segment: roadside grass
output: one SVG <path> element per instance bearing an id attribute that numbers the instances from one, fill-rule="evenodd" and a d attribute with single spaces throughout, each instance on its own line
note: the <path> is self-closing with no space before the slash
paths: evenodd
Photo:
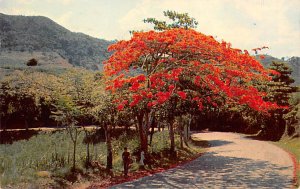
<path id="1" fill-rule="evenodd" d="M 21 183 L 29 183 L 35 185 L 41 180 L 39 178 L 43 178 L 42 180 L 50 180 L 49 176 L 40 175 L 44 170 L 44 173 L 49 172 L 47 173 L 54 177 L 65 177 L 70 171 L 72 159 L 72 143 L 68 133 L 64 130 L 59 131 L 45 132 L 39 132 L 39 134 L 33 136 L 27 140 L 22 140 L 9 144 L 0 144 L 0 174 L 1 186 L 14 185 Z M 83 169 L 86 156 L 86 144 L 82 143 L 86 135 L 82 132 L 79 133 L 78 140 L 76 158 L 76 167 L 79 169 Z M 91 144 L 90 151 L 90 155 L 92 160 L 104 163 L 106 152 L 105 143 L 101 143 L 97 144 Z"/>
<path id="2" fill-rule="evenodd" d="M 297 178 L 298 182 L 297 185 L 299 188 L 300 184 L 300 138 L 289 139 L 286 138 L 274 143 L 279 146 L 293 154 L 296 158 L 297 164 Z"/>
<path id="3" fill-rule="evenodd" d="M 72 156 L 73 144 L 66 130 L 48 131 L 42 131 L 28 139 L 15 141 L 11 144 L 0 144 L 0 188 L 48 188 L 52 187 L 61 188 L 75 184 L 88 182 L 95 180 L 110 178 L 112 175 L 105 170 L 106 160 L 106 145 L 103 139 L 99 139 L 103 133 L 99 133 L 99 130 L 91 129 L 87 132 L 95 137 L 90 144 L 89 148 L 90 152 L 90 160 L 97 163 L 97 166 L 93 166 L 89 168 L 85 167 L 87 155 L 87 148 L 85 132 L 81 131 L 78 136 L 76 159 L 76 167 L 77 172 L 74 176 L 71 172 Z M 153 136 L 153 141 L 149 151 L 152 157 L 151 167 L 146 167 L 146 170 L 152 170 L 156 168 L 166 168 L 179 163 L 193 158 L 203 152 L 203 148 L 189 142 L 189 147 L 179 148 L 180 145 L 179 136 L 176 136 L 176 142 L 177 158 L 172 158 L 169 152 L 169 136 L 168 131 L 155 132 Z M 133 173 L 139 170 L 138 152 L 139 144 L 138 135 L 133 131 L 128 134 L 123 133 L 112 139 L 113 155 L 113 170 L 114 176 L 122 176 L 123 167 L 121 155 L 125 146 L 128 147 L 133 156 L 133 162 L 130 172 Z"/>

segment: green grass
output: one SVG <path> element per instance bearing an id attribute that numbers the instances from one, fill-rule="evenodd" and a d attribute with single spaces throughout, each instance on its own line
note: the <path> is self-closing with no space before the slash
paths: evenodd
<path id="1" fill-rule="evenodd" d="M 283 139 L 275 143 L 276 144 L 286 150 L 293 154 L 296 157 L 298 166 L 297 175 L 298 181 L 297 186 L 300 186 L 300 170 L 299 166 L 300 162 L 300 138 L 296 138 L 292 139 Z"/>
<path id="2" fill-rule="evenodd" d="M 62 176 L 68 172 L 71 166 L 72 158 L 72 143 L 68 134 L 65 130 L 57 132 L 43 132 L 30 138 L 29 140 L 23 140 L 15 142 L 12 144 L 4 144 L 0 145 L 0 178 L 2 186 L 9 185 L 13 185 L 19 183 L 33 183 L 37 181 L 37 173 L 40 171 L 49 171 L 54 176 Z M 76 157 L 76 165 L 79 169 L 83 169 L 86 156 L 86 144 L 82 143 L 85 136 L 84 132 L 81 132 L 78 137 L 78 141 Z M 91 143 L 90 152 L 92 160 L 105 163 L 106 149 L 104 142 L 93 145 Z"/>
<path id="3" fill-rule="evenodd" d="M 34 186 L 45 188 L 53 186 L 61 186 L 61 184 L 71 184 L 67 180 L 70 175 L 72 162 L 72 155 L 73 145 L 68 133 L 63 129 L 58 131 L 41 131 L 27 140 L 22 140 L 16 141 L 11 144 L 0 144 L 0 188 L 6 186 L 11 186 L 14 188 L 26 188 Z M 170 145 L 168 131 L 154 133 L 152 145 L 149 149 L 150 153 L 154 154 L 153 168 L 158 167 L 167 167 L 172 164 L 186 160 L 198 154 L 202 149 L 191 144 L 189 148 L 179 149 L 179 138 L 177 135 L 175 141 L 178 157 L 177 159 L 174 159 L 167 153 Z M 128 147 L 132 155 L 138 151 L 139 147 L 138 135 L 131 132 L 130 135 L 123 133 L 117 138 L 112 138 L 113 156 L 113 171 L 115 175 L 121 175 L 123 170 L 121 155 L 125 146 Z M 78 137 L 76 160 L 76 166 L 84 179 L 76 182 L 87 181 L 90 177 L 99 178 L 99 174 L 105 177 L 106 172 L 101 173 L 102 170 L 88 169 L 84 167 L 87 154 L 86 149 L 86 144 L 84 143 L 85 133 L 81 131 Z M 90 156 L 92 161 L 98 162 L 104 166 L 106 165 L 106 144 L 102 140 L 98 140 L 103 142 L 94 144 L 90 144 Z M 136 172 L 139 168 L 138 161 L 133 161 L 130 172 Z M 95 133 L 95 130 L 90 130 L 91 134 Z M 48 172 L 52 176 L 48 177 Z M 135 160 L 135 156 L 132 157 Z M 96 137 L 98 137 L 99 132 Z"/>

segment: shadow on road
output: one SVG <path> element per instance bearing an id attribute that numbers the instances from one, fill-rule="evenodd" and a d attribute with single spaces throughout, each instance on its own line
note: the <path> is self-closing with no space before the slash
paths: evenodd
<path id="1" fill-rule="evenodd" d="M 203 140 L 192 140 L 192 143 L 197 146 L 201 146 L 203 148 L 207 148 L 221 146 L 226 145 L 234 143 L 233 142 L 222 140 L 211 140 L 207 141 Z"/>
<path id="2" fill-rule="evenodd" d="M 212 147 L 222 146 L 234 143 L 230 141 L 220 140 L 209 140 L 209 146 Z"/>
<path id="3" fill-rule="evenodd" d="M 289 167 L 280 167 L 265 161 L 255 161 L 251 159 L 218 156 L 212 152 L 209 152 L 194 161 L 175 169 L 172 169 L 166 172 L 142 178 L 132 183 L 126 183 L 112 187 L 113 188 L 157 188 L 232 188 L 290 188 L 293 179 L 279 173 L 279 171 L 289 169 Z M 218 142 L 216 141 L 215 145 L 224 145 L 227 143 Z"/>

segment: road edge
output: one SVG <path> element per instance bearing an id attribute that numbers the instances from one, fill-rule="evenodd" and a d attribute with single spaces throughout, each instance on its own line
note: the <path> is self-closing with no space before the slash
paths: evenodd
<path id="1" fill-rule="evenodd" d="M 300 189 L 300 184 L 297 176 L 297 172 L 299 168 L 298 167 L 297 159 L 295 155 L 286 149 L 280 146 L 273 143 L 270 143 L 273 145 L 282 150 L 286 152 L 292 161 L 293 165 L 293 185 L 296 189 L 297 185 L 299 185 L 299 188 L 297 189 Z"/>

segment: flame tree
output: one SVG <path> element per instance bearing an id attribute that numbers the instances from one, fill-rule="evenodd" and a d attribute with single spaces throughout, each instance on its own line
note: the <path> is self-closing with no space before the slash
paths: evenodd
<path id="1" fill-rule="evenodd" d="M 160 32 L 151 31 L 147 32 L 134 32 L 132 38 L 127 41 L 120 41 L 110 46 L 108 51 L 113 51 L 112 55 L 108 60 L 104 62 L 105 66 L 104 71 L 108 79 L 107 85 L 106 89 L 120 96 L 115 101 L 120 112 L 125 108 L 130 108 L 134 110 L 136 117 L 140 138 L 141 146 L 141 150 L 147 152 L 147 133 L 154 115 L 154 111 L 166 104 L 171 102 L 173 105 L 179 102 L 188 102 L 196 107 L 201 111 L 209 107 L 227 107 L 239 105 L 246 106 L 258 111 L 266 113 L 271 109 L 279 107 L 274 103 L 264 101 L 263 98 L 266 94 L 254 87 L 253 83 L 264 80 L 270 80 L 268 75 L 270 71 L 264 69 L 262 65 L 249 55 L 247 51 L 242 51 L 231 47 L 230 43 L 216 41 L 212 36 L 208 36 L 191 29 L 177 28 L 179 29 L 171 29 Z M 133 76 L 129 73 L 131 69 L 137 69 L 142 70 L 140 75 Z M 170 133 L 172 136 L 173 127 L 171 123 L 170 128 Z M 171 145 L 171 152 L 175 147 Z"/>

